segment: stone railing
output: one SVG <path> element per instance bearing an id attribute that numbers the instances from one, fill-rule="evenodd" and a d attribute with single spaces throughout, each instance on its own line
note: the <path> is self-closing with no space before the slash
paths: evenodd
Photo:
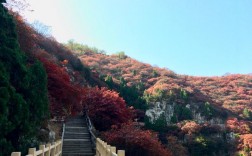
<path id="1" fill-rule="evenodd" d="M 29 154 L 25 156 L 61 156 L 62 154 L 62 140 L 60 140 L 51 144 L 41 145 L 39 146 L 39 150 L 36 150 L 36 148 L 29 148 L 28 153 Z M 21 152 L 13 152 L 12 151 L 11 156 L 21 156 Z"/>
<path id="2" fill-rule="evenodd" d="M 125 151 L 123 150 L 118 150 L 116 153 L 116 147 L 108 145 L 107 143 L 103 141 L 99 138 L 97 138 L 96 141 L 96 156 L 125 156 Z"/>
<path id="3" fill-rule="evenodd" d="M 107 143 L 103 141 L 99 138 L 97 138 L 93 131 L 94 129 L 94 128 L 91 121 L 89 117 L 86 112 L 86 117 L 85 115 L 87 122 L 88 128 L 91 135 L 91 139 L 92 143 L 93 144 L 95 148 L 93 149 L 96 151 L 96 155 L 94 156 L 125 156 L 125 151 L 123 150 L 118 150 L 116 153 L 116 147 L 108 145 Z"/>

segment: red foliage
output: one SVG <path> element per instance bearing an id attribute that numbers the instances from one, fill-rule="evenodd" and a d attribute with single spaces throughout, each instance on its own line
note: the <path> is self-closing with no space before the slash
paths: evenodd
<path id="1" fill-rule="evenodd" d="M 19 14 L 12 12 L 13 15 L 16 22 L 18 38 L 18 40 L 20 47 L 23 51 L 27 53 L 31 53 L 34 52 L 36 36 L 36 34 L 33 28 L 32 28 L 28 25 L 27 25 L 25 21 Z"/>
<path id="2" fill-rule="evenodd" d="M 88 113 L 95 126 L 98 130 L 106 130 L 110 129 L 112 125 L 115 125 L 129 121 L 132 117 L 132 113 L 131 113 L 130 109 L 127 108 L 126 105 L 125 101 L 121 98 L 117 92 L 109 90 L 105 88 L 98 89 L 100 88 L 96 87 L 94 88 L 86 88 L 83 92 L 83 101 L 85 105 L 89 111 Z"/>
<path id="3" fill-rule="evenodd" d="M 121 126 L 113 128 L 113 129 L 104 133 L 103 132 L 103 136 L 108 143 L 112 145 L 116 145 L 119 149 L 123 149 L 126 150 L 126 155 L 131 156 L 143 156 L 141 155 L 148 156 L 172 156 L 171 152 L 164 148 L 158 140 L 157 135 L 153 133 L 150 131 L 144 130 L 146 131 L 137 128 L 132 125 L 134 124 L 129 123 L 127 124 L 122 124 Z"/>
<path id="4" fill-rule="evenodd" d="M 71 84 L 69 75 L 68 74 L 65 70 L 66 69 L 62 68 L 55 64 L 44 59 L 40 58 L 41 61 L 46 69 L 46 70 L 48 77 L 48 87 L 50 103 L 50 111 L 52 116 L 63 116 L 67 115 L 74 114 L 82 110 L 81 103 L 81 91 L 78 87 Z"/>
<path id="5" fill-rule="evenodd" d="M 182 144 L 178 139 L 177 137 L 173 136 L 167 136 L 167 140 L 168 142 L 167 146 L 169 150 L 174 154 L 172 155 L 179 156 L 187 156 L 189 155 L 188 151 Z"/>

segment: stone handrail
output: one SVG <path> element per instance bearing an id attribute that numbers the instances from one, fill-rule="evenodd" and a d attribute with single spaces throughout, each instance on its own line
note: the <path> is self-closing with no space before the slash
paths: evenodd
<path id="1" fill-rule="evenodd" d="M 65 132 L 65 123 L 63 123 L 62 126 L 62 134 L 61 138 L 62 142 L 61 145 L 63 148 L 63 143 Z"/>
<path id="2" fill-rule="evenodd" d="M 95 148 L 96 144 L 96 136 L 93 131 L 94 129 L 90 119 L 88 115 L 87 114 L 86 112 L 86 117 L 88 128 L 89 131 L 91 135 L 91 139 L 92 143 L 94 146 Z"/>
<path id="3" fill-rule="evenodd" d="M 107 143 L 103 141 L 99 138 L 97 138 L 96 141 L 96 156 L 125 156 L 125 151 L 123 150 L 118 150 L 116 153 L 116 147 L 108 145 Z"/>
<path id="4" fill-rule="evenodd" d="M 92 142 L 95 146 L 96 154 L 95 156 L 125 156 L 125 151 L 123 150 L 118 150 L 116 153 L 116 147 L 108 145 L 107 143 L 103 141 L 99 138 L 97 138 L 95 134 L 93 132 L 93 128 L 92 123 L 89 117 L 86 112 L 86 118 L 88 126 L 89 131 L 91 135 L 91 138 Z"/>
<path id="5" fill-rule="evenodd" d="M 36 148 L 29 148 L 28 153 L 29 154 L 25 156 L 36 156 L 40 155 L 47 156 L 61 156 L 62 154 L 62 140 L 60 140 L 51 144 L 41 145 L 40 144 L 39 149 L 37 152 Z M 11 156 L 21 156 L 21 152 L 13 152 L 12 151 Z"/>

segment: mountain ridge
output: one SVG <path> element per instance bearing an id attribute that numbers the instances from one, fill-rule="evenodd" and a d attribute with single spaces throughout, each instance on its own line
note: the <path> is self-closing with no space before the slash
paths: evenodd
<path id="1" fill-rule="evenodd" d="M 171 90 L 174 88 L 182 88 L 191 93 L 198 94 L 194 92 L 200 89 L 204 96 L 208 98 L 209 102 L 212 101 L 217 105 L 223 105 L 221 106 L 228 109 L 232 112 L 237 113 L 237 115 L 241 115 L 243 110 L 238 106 L 236 107 L 231 104 L 234 103 L 238 103 L 234 105 L 241 105 L 245 106 L 247 103 L 249 108 L 252 100 L 252 91 L 251 93 L 252 85 L 252 76 L 243 74 L 232 74 L 224 76 L 213 76 L 209 77 L 181 75 L 174 73 L 174 72 L 164 68 L 153 67 L 149 64 L 138 62 L 138 61 L 127 56 L 123 59 L 121 59 L 116 55 L 112 55 L 98 54 L 95 53 L 91 54 L 85 54 L 80 57 L 84 64 L 88 65 L 92 70 L 93 72 L 97 74 L 101 77 L 106 77 L 107 75 L 111 75 L 114 81 L 118 83 L 119 79 L 122 77 L 126 82 L 128 86 L 137 85 L 143 82 L 144 88 L 147 92 L 155 94 L 155 90 L 165 90 L 163 91 Z M 217 94 L 222 95 L 218 98 Z"/>

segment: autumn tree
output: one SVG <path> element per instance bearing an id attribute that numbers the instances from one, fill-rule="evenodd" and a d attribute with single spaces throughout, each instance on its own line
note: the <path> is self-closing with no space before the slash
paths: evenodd
<path id="1" fill-rule="evenodd" d="M 167 148 L 171 151 L 174 156 L 187 156 L 189 155 L 188 150 L 186 147 L 184 147 L 178 139 L 177 137 L 173 136 L 167 136 Z"/>
<path id="2" fill-rule="evenodd" d="M 75 114 L 81 111 L 82 107 L 81 100 L 81 89 L 77 86 L 73 86 L 75 85 L 71 84 L 70 77 L 66 71 L 65 68 L 61 67 L 58 65 L 54 64 L 54 63 L 42 58 L 40 58 L 46 70 L 48 77 L 48 87 L 50 103 L 50 108 L 51 116 L 54 117 L 59 117 L 71 115 Z"/>
<path id="3" fill-rule="evenodd" d="M 112 125 L 115 125 L 123 123 L 128 121 L 131 120 L 132 115 L 130 110 L 126 107 L 126 105 L 125 101 L 121 98 L 117 92 L 103 88 L 99 89 L 98 87 L 93 87 L 95 88 L 89 88 L 83 89 L 83 98 L 84 106 L 87 107 L 88 113 L 95 126 L 97 129 L 102 131 L 110 129 Z"/>
<path id="4" fill-rule="evenodd" d="M 115 127 L 109 131 L 103 133 L 103 136 L 108 143 L 112 145 L 116 145 L 119 149 L 123 149 L 125 150 L 127 155 L 130 156 L 143 156 L 141 155 L 148 156 L 172 156 L 171 152 L 164 148 L 158 140 L 157 136 L 156 134 L 151 132 L 152 131 L 137 129 L 139 128 L 135 128 L 133 124 L 129 123 L 130 124 L 124 124 L 120 126 Z"/>

